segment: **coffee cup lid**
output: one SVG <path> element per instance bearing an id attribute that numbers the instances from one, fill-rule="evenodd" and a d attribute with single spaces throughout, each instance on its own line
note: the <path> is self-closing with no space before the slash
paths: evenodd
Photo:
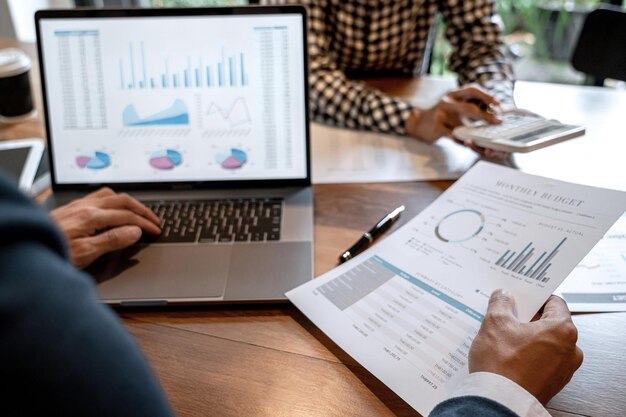
<path id="1" fill-rule="evenodd" d="M 0 49 L 0 77 L 8 77 L 20 74 L 30 69 L 31 65 L 30 58 L 21 50 L 14 48 Z"/>

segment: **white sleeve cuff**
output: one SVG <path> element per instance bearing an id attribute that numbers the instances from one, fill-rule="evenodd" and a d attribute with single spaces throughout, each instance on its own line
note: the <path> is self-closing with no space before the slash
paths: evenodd
<path id="1" fill-rule="evenodd" d="M 522 387 L 507 378 L 493 373 L 483 372 L 470 373 L 454 390 L 449 398 L 464 396 L 480 396 L 497 402 L 505 406 L 517 414 L 521 417 L 550 417 L 550 415 L 538 400 Z"/>

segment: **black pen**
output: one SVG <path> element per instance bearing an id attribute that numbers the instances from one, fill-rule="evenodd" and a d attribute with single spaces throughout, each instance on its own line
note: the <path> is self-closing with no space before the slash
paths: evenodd
<path id="1" fill-rule="evenodd" d="M 339 262 L 342 263 L 352 258 L 371 244 L 375 238 L 388 229 L 395 220 L 399 217 L 401 212 L 405 210 L 405 206 L 403 204 L 384 217 L 373 227 L 367 232 L 353 245 L 339 257 Z"/>

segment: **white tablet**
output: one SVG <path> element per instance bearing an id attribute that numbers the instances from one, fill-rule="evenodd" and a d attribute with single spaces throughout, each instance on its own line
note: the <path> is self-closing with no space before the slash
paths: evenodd
<path id="1" fill-rule="evenodd" d="M 480 147 L 509 152 L 526 153 L 573 138 L 584 135 L 586 129 L 582 126 L 564 124 L 556 120 L 547 119 L 525 110 L 515 109 L 499 113 L 498 117 L 502 120 L 501 124 L 493 125 L 482 123 L 454 128 L 453 135 L 462 140 L 470 140 Z"/>
<path id="2" fill-rule="evenodd" d="M 6 141 L 0 141 L 0 169 L 11 175 L 20 189 L 25 192 L 30 192 L 32 185 L 44 151 L 44 144 L 42 139 L 34 138 L 29 139 Z"/>

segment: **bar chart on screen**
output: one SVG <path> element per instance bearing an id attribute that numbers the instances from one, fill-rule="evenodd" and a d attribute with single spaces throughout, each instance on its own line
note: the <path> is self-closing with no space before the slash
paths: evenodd
<path id="1" fill-rule="evenodd" d="M 122 90 L 172 89 L 245 87 L 249 85 L 249 77 L 247 71 L 247 57 L 242 51 L 227 51 L 225 47 L 207 48 L 206 52 L 190 53 L 185 56 L 179 55 L 175 58 L 170 58 L 171 52 L 163 50 L 156 45 L 147 46 L 143 40 L 138 42 L 129 42 L 125 53 L 119 55 L 118 61 L 119 71 L 118 87 Z"/>

